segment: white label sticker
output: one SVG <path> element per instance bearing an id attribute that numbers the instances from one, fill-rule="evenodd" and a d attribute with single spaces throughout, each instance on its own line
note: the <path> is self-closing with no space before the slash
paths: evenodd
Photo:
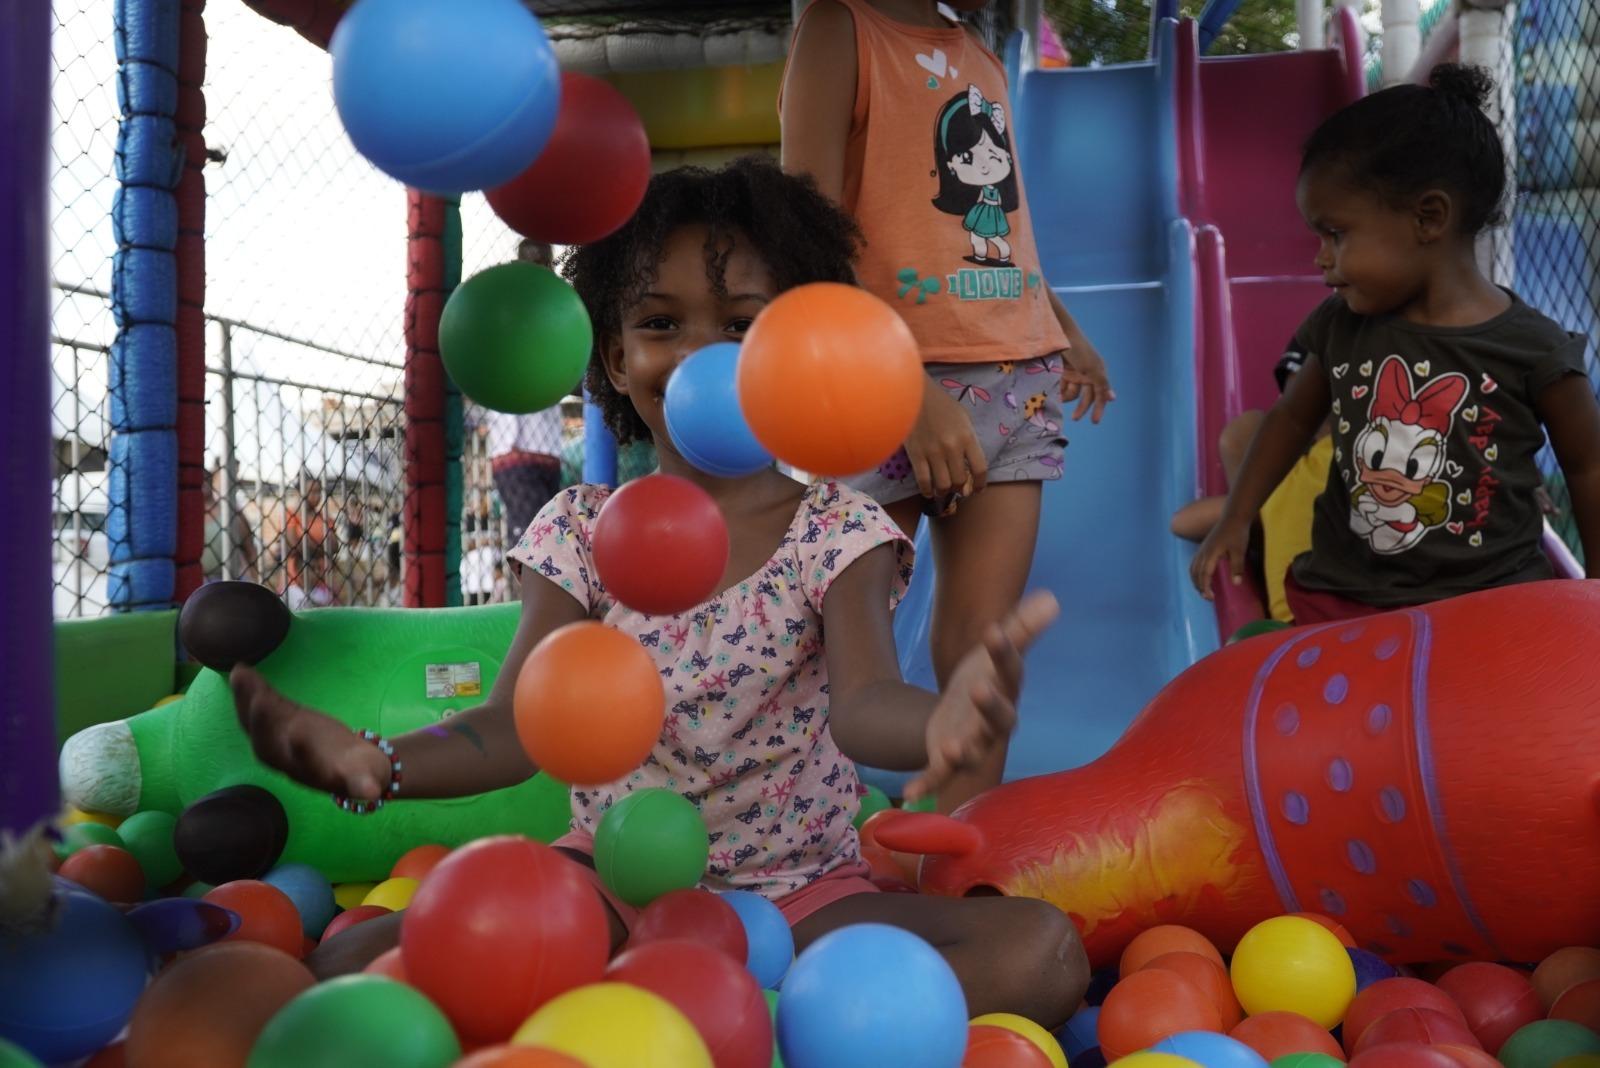
<path id="1" fill-rule="evenodd" d="M 480 665 L 477 661 L 466 663 L 430 664 L 425 666 L 426 696 L 431 699 L 443 699 L 481 696 L 482 692 Z"/>

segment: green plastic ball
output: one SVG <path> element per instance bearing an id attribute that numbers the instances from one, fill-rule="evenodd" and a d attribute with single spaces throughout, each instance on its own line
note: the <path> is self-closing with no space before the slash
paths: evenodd
<path id="1" fill-rule="evenodd" d="M 774 1036 L 776 1036 L 776 1029 L 777 1025 L 776 1016 L 779 998 L 779 994 L 775 991 L 769 990 L 762 990 L 772 1019 Z M 775 1038 L 771 1068 L 786 1068 Z"/>
<path id="2" fill-rule="evenodd" d="M 127 848 L 121 836 L 116 829 L 96 822 L 83 822 L 67 827 L 62 833 L 62 840 L 53 846 L 57 859 L 64 860 L 74 853 L 90 845 L 104 844 Z"/>
<path id="3" fill-rule="evenodd" d="M 177 820 L 170 813 L 154 810 L 137 813 L 127 818 L 120 826 L 118 831 L 127 849 L 138 861 L 146 876 L 147 884 L 153 888 L 165 887 L 183 874 L 183 866 L 176 853 L 174 836 Z"/>
<path id="4" fill-rule="evenodd" d="M 206 893 L 215 888 L 213 884 L 197 881 L 184 888 L 182 895 L 184 898 L 197 899 L 203 898 Z"/>
<path id="5" fill-rule="evenodd" d="M 526 414 L 549 408 L 577 388 L 594 343 L 591 323 L 579 297 L 571 287 L 551 271 L 536 264 L 519 261 L 488 268 L 458 286 L 447 301 L 439 323 L 439 349 L 446 368 L 461 391 L 478 404 L 500 412 Z"/>
<path id="6" fill-rule="evenodd" d="M 695 887 L 704 873 L 709 854 L 709 835 L 695 805 L 675 792 L 662 789 L 644 789 L 620 799 L 604 814 L 595 835 L 595 863 L 597 872 L 608 887 L 628 904 L 642 907 L 668 891 Z"/>
<path id="7" fill-rule="evenodd" d="M 1288 624 L 1277 620 L 1269 619 L 1258 619 L 1245 623 L 1234 633 L 1226 644 L 1232 645 L 1262 635 L 1288 629 Z"/>
<path id="8" fill-rule="evenodd" d="M 1296 1052 L 1274 1059 L 1269 1068 L 1343 1068 L 1346 1062 L 1330 1055 L 1313 1052 Z"/>
<path id="9" fill-rule="evenodd" d="M 1531 1023 L 1518 1030 L 1502 1047 L 1496 1057 L 1508 1068 L 1549 1068 L 1565 1058 L 1584 1053 L 1600 1053 L 1600 1035 L 1576 1023 L 1559 1020 L 1545 1020 Z"/>
<path id="10" fill-rule="evenodd" d="M 852 823 L 857 830 L 872 816 L 879 812 L 892 807 L 892 802 L 884 792 L 873 786 L 866 786 L 866 792 L 860 799 L 860 809 Z"/>
<path id="11" fill-rule="evenodd" d="M 937 808 L 937 797 L 930 794 L 903 805 L 903 810 L 910 812 L 935 812 Z"/>
<path id="12" fill-rule="evenodd" d="M 461 1056 L 460 1044 L 448 1020 L 433 1003 L 413 987 L 377 975 L 344 976 L 312 987 L 294 998 L 270 1021 L 259 1036 L 247 1062 L 249 1068 L 350 1068 L 357 1065 L 382 1065 L 386 1068 L 447 1068 Z"/>

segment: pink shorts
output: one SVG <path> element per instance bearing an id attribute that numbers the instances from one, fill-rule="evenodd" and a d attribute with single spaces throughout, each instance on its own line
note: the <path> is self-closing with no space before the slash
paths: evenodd
<path id="1" fill-rule="evenodd" d="M 863 862 L 837 868 L 810 884 L 773 900 L 791 927 L 829 905 L 855 894 L 882 892 L 869 878 L 870 868 Z M 590 864 L 578 864 L 586 877 L 628 930 L 632 931 L 640 910 L 622 901 L 606 886 Z M 592 860 L 594 849 L 593 836 L 581 831 L 570 831 L 551 844 L 556 848 L 579 853 Z"/>

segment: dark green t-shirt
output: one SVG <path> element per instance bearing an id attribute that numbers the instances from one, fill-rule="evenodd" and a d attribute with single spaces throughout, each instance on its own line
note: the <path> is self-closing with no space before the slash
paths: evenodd
<path id="1" fill-rule="evenodd" d="M 1483 324 L 1458 328 L 1422 326 L 1393 316 L 1369 317 L 1353 314 L 1337 296 L 1326 301 L 1300 327 L 1293 344 L 1316 356 L 1331 389 L 1335 453 L 1326 488 L 1315 504 L 1311 550 L 1296 559 L 1291 570 L 1299 585 L 1382 607 L 1420 604 L 1481 589 L 1550 577 L 1552 571 L 1540 548 L 1542 517 L 1535 493 L 1542 481 L 1535 457 L 1546 441 L 1536 405 L 1542 391 L 1568 374 L 1583 374 L 1584 337 L 1570 334 L 1513 295 L 1511 308 Z"/>

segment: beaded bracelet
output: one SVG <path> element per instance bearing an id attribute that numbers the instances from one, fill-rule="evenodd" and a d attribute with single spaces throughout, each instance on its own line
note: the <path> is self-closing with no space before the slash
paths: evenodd
<path id="1" fill-rule="evenodd" d="M 380 796 L 374 800 L 359 800 L 335 793 L 331 795 L 332 800 L 340 809 L 355 815 L 366 815 L 375 812 L 400 793 L 402 781 L 403 763 L 396 755 L 393 743 L 367 728 L 353 732 L 359 737 L 375 745 L 389 760 L 391 771 L 390 781 Z"/>

